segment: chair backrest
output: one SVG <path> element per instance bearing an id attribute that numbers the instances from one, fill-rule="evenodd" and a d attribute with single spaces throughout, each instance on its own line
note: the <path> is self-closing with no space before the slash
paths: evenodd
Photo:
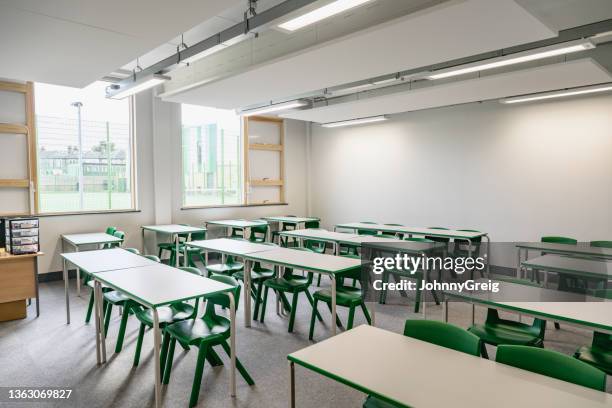
<path id="1" fill-rule="evenodd" d="M 191 239 L 192 241 L 205 240 L 206 238 L 206 231 L 200 231 L 202 232 L 197 232 L 191 233 Z"/>
<path id="2" fill-rule="evenodd" d="M 544 375 L 601 391 L 605 391 L 606 381 L 606 374 L 602 371 L 586 363 L 561 353 L 551 350 L 527 346 L 501 345 L 497 347 L 496 360 L 498 362 Z"/>
<path id="3" fill-rule="evenodd" d="M 261 239 L 265 239 L 267 236 L 268 230 L 270 225 L 266 223 L 266 224 L 255 226 L 251 228 L 250 240 Z M 256 220 L 254 221 L 259 221 L 266 222 L 265 220 Z"/>
<path id="4" fill-rule="evenodd" d="M 610 248 L 612 248 L 612 241 L 600 240 L 596 241 L 591 241 L 590 244 L 591 247 Z"/>
<path id="5" fill-rule="evenodd" d="M 481 341 L 479 337 L 457 326 L 447 323 L 429 320 L 407 320 L 404 329 L 404 335 L 410 337 L 414 338 L 475 356 L 480 356 L 481 345 Z"/>
<path id="6" fill-rule="evenodd" d="M 579 242 L 576 239 L 568 237 L 558 236 L 544 236 L 542 237 L 541 238 L 541 242 L 546 243 L 554 243 L 571 245 L 575 245 Z"/>
<path id="7" fill-rule="evenodd" d="M 136 248 L 125 248 L 126 251 L 139 255 L 140 253 L 140 251 Z"/>
<path id="8" fill-rule="evenodd" d="M 313 250 L 311 251 L 321 250 L 321 248 L 326 248 L 326 242 L 312 239 L 305 239 L 304 242 L 304 246 L 308 249 Z"/>
<path id="9" fill-rule="evenodd" d="M 425 238 L 432 240 L 436 242 L 440 242 L 447 243 L 450 241 L 450 238 L 445 237 L 429 236 L 425 236 Z M 448 228 L 444 227 L 427 227 L 430 229 L 445 230 L 449 230 Z"/>
<path id="10" fill-rule="evenodd" d="M 339 277 L 343 278 L 352 279 L 356 280 L 361 282 L 362 277 L 361 270 L 361 266 L 360 268 L 356 268 L 339 274 Z M 361 256 L 353 254 L 348 254 L 340 256 L 344 258 L 361 259 Z M 344 283 L 341 280 L 342 284 Z"/>
<path id="11" fill-rule="evenodd" d="M 357 233 L 360 235 L 376 235 L 377 233 L 377 231 L 361 229 L 357 229 Z M 365 224 L 377 224 L 377 222 L 369 221 L 360 221 L 360 223 Z"/>
<path id="12" fill-rule="evenodd" d="M 201 271 L 197 268 L 193 267 L 180 267 L 181 270 L 191 273 L 195 275 L 202 276 L 202 275 Z"/>
<path id="13" fill-rule="evenodd" d="M 110 235 L 114 235 L 115 231 L 117 231 L 116 227 L 110 226 L 108 227 L 107 227 L 105 232 Z"/>
<path id="14" fill-rule="evenodd" d="M 309 221 L 305 222 L 305 228 L 309 229 L 316 228 L 320 228 L 320 221 L 318 220 L 311 220 L 313 221 Z"/>
<path id="15" fill-rule="evenodd" d="M 123 240 L 125 239 L 125 232 L 117 230 L 113 233 L 113 237 L 114 236 Z"/>
<path id="16" fill-rule="evenodd" d="M 144 255 L 144 257 L 155 262 L 161 262 L 160 258 L 158 256 L 154 255 Z"/>
<path id="17" fill-rule="evenodd" d="M 207 302 L 206 303 L 205 316 L 216 316 L 215 309 L 215 305 L 218 305 L 222 307 L 229 308 L 230 306 L 230 299 L 226 293 L 220 293 L 216 294 L 204 296 Z M 215 274 L 211 274 L 209 278 L 229 285 L 234 288 L 230 291 L 233 293 L 235 302 L 235 309 L 238 310 L 241 287 L 236 279 L 230 276 Z"/>

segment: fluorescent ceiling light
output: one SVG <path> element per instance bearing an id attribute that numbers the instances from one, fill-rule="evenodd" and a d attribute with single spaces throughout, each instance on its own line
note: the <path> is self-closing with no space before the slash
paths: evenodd
<path id="1" fill-rule="evenodd" d="M 142 91 L 156 86 L 166 81 L 171 79 L 170 77 L 158 74 L 151 74 L 138 79 L 135 81 L 122 85 L 116 89 L 113 88 L 120 85 L 111 85 L 107 90 L 106 98 L 121 99 L 136 94 Z"/>
<path id="2" fill-rule="evenodd" d="M 500 102 L 506 104 L 520 103 L 564 97 L 587 94 L 612 91 L 612 84 L 608 84 L 604 85 L 598 85 L 551 92 L 515 97 L 502 99 Z"/>
<path id="3" fill-rule="evenodd" d="M 373 0 L 336 0 L 322 7 L 316 9 L 279 25 L 279 28 L 290 31 L 294 31 L 343 12 L 371 1 Z"/>
<path id="4" fill-rule="evenodd" d="M 460 66 L 442 70 L 435 71 L 424 77 L 431 80 L 441 79 L 455 76 L 507 66 L 565 54 L 582 51 L 595 48 L 595 45 L 589 41 L 581 40 L 567 42 L 548 47 L 541 48 L 491 59 L 484 61 Z"/>
<path id="5" fill-rule="evenodd" d="M 222 42 L 218 44 L 199 53 L 187 58 L 181 60 L 181 62 L 186 63 L 192 63 L 203 58 L 243 41 L 254 36 L 252 33 L 244 33 L 230 39 Z"/>
<path id="6" fill-rule="evenodd" d="M 297 100 L 274 104 L 251 109 L 244 110 L 240 112 L 244 116 L 249 116 L 282 111 L 297 108 L 308 106 L 310 104 L 308 100 L 300 99 Z"/>
<path id="7" fill-rule="evenodd" d="M 321 124 L 322 127 L 331 128 L 349 126 L 378 122 L 388 120 L 388 116 L 384 115 L 379 115 L 381 116 L 376 116 L 356 119 L 327 123 Z"/>

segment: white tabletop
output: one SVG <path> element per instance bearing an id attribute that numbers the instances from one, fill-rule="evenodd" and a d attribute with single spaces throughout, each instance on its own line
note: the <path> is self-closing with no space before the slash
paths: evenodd
<path id="1" fill-rule="evenodd" d="M 608 277 L 612 275 L 612 261 L 575 258 L 565 256 L 553 255 L 548 254 L 522 262 L 522 265 L 531 268 L 551 271 L 572 273 L 580 275 L 587 275 Z"/>
<path id="2" fill-rule="evenodd" d="M 322 229 L 302 229 L 298 230 L 284 231 L 279 232 L 280 235 L 285 236 L 291 237 L 321 240 L 325 241 L 334 242 L 343 242 L 358 237 L 358 235 L 349 233 L 345 233 L 329 231 Z"/>
<path id="3" fill-rule="evenodd" d="M 462 299 L 469 302 L 479 303 L 483 305 L 552 320 L 571 323 L 592 328 L 612 332 L 612 301 L 601 298 L 588 297 L 579 293 L 567 292 L 510 282 L 498 281 L 500 285 L 498 293 L 486 292 L 471 292 L 467 291 L 461 292 L 444 290 L 443 293 L 448 296 Z M 487 281 L 482 278 L 476 281 Z"/>
<path id="4" fill-rule="evenodd" d="M 371 224 L 365 223 L 353 222 L 351 223 L 336 224 L 336 228 L 357 229 L 397 233 L 421 235 L 454 238 L 474 239 L 488 234 L 484 232 L 472 232 L 448 229 L 441 229 L 417 227 L 387 225 L 383 224 Z"/>
<path id="5" fill-rule="evenodd" d="M 62 253 L 61 256 L 68 261 L 80 269 L 90 273 L 120 269 L 131 268 L 145 266 L 157 263 L 144 257 L 120 248 L 115 248 L 111 249 L 97 250 L 89 251 Z"/>
<path id="6" fill-rule="evenodd" d="M 581 243 L 576 245 L 540 242 L 524 242 L 516 244 L 516 247 L 531 250 L 539 250 L 544 252 L 568 254 L 583 255 L 598 257 L 604 257 L 608 258 L 612 257 L 612 248 L 598 247 L 591 246 L 586 243 Z"/>
<path id="7" fill-rule="evenodd" d="M 62 238 L 67 241 L 74 245 L 88 245 L 121 242 L 122 239 L 109 234 L 103 233 L 81 233 L 79 234 L 70 234 L 62 235 Z"/>
<path id="8" fill-rule="evenodd" d="M 184 234 L 202 232 L 207 230 L 203 227 L 196 227 L 183 225 L 173 224 L 168 225 L 157 225 L 143 226 L 140 228 L 147 230 L 163 233 L 170 234 Z"/>
<path id="9" fill-rule="evenodd" d="M 303 365 L 319 373 L 374 395 L 383 396 L 407 406 L 422 408 L 434 408 L 455 406 L 477 408 L 543 407 L 572 408 L 602 407 L 612 405 L 612 395 L 453 350 L 373 327 L 364 325 L 330 338 L 289 355 L 289 359 L 297 364 Z M 302 392 L 317 392 L 313 389 Z"/>
<path id="10" fill-rule="evenodd" d="M 95 279 L 122 292 L 148 307 L 156 307 L 178 301 L 187 300 L 209 294 L 213 294 L 230 290 L 232 286 L 159 263 L 153 263 L 152 265 L 124 270 L 117 270 L 102 272 L 94 274 Z"/>
<path id="11" fill-rule="evenodd" d="M 309 222 L 313 221 L 317 221 L 321 220 L 319 218 L 311 217 L 299 217 L 277 216 L 270 216 L 268 217 L 261 217 L 264 219 L 272 221 L 280 222 L 288 224 L 293 224 Z"/>
<path id="12" fill-rule="evenodd" d="M 185 244 L 190 247 L 195 247 L 204 249 L 208 251 L 224 253 L 231 255 L 235 255 L 239 256 L 251 253 L 274 250 L 276 246 L 260 244 L 242 240 L 223 238 L 218 239 L 202 240 L 185 242 Z"/>
<path id="13" fill-rule="evenodd" d="M 263 221 L 258 221 L 236 220 L 217 220 L 213 221 L 207 221 L 206 223 L 208 224 L 240 228 L 249 228 L 258 226 L 267 225 L 267 223 Z"/>
<path id="14" fill-rule="evenodd" d="M 278 247 L 273 250 L 248 254 L 246 258 L 254 260 L 308 271 L 326 273 L 337 273 L 360 267 L 361 263 L 360 259 L 349 258 L 292 249 Z"/>

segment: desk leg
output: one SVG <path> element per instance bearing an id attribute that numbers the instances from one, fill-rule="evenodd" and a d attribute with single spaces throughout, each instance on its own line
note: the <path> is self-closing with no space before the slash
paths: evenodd
<path id="1" fill-rule="evenodd" d="M 490 238 L 487 233 L 484 237 L 487 241 L 487 248 L 486 252 L 487 258 L 487 276 L 490 277 L 490 245 Z"/>
<path id="2" fill-rule="evenodd" d="M 142 250 L 141 252 L 144 256 L 146 253 L 145 236 L 145 229 L 143 228 L 141 228 L 141 248 Z"/>
<path id="3" fill-rule="evenodd" d="M 449 305 L 448 304 L 448 300 L 445 299 L 443 303 L 443 310 L 444 322 L 447 323 L 448 323 L 448 313 L 449 313 L 448 309 Z"/>
<path id="4" fill-rule="evenodd" d="M 188 254 L 187 245 L 184 246 L 184 251 L 183 256 L 184 254 L 184 260 L 183 265 L 184 267 L 188 267 Z"/>
<path id="5" fill-rule="evenodd" d="M 517 248 L 517 266 L 516 275 L 517 279 L 521 279 L 521 248 Z"/>
<path id="6" fill-rule="evenodd" d="M 427 299 L 426 294 L 426 290 L 422 290 L 420 294 L 421 300 L 422 315 L 424 320 L 426 320 L 426 301 Z M 429 268 L 427 267 L 424 271 L 423 282 L 427 283 L 429 278 L 430 273 L 429 272 Z M 424 260 L 425 258 L 426 265 L 427 263 L 427 259 L 425 256 Z"/>
<path id="7" fill-rule="evenodd" d="M 38 270 L 38 257 L 34 257 L 34 274 L 35 286 L 36 306 L 36 316 L 39 317 L 40 313 L 40 304 L 39 291 Z"/>
<path id="8" fill-rule="evenodd" d="M 335 241 L 331 244 L 333 245 L 333 249 L 334 255 L 339 256 L 340 254 L 340 246 L 339 242 Z"/>
<path id="9" fill-rule="evenodd" d="M 159 318 L 157 308 L 152 308 L 153 316 L 153 325 L 154 347 L 155 386 L 155 408 L 161 408 L 161 378 L 160 355 L 160 350 L 161 338 L 159 323 Z M 177 255 L 178 258 L 178 252 Z"/>
<path id="10" fill-rule="evenodd" d="M 175 255 L 176 253 L 175 260 L 175 267 L 178 268 L 179 266 L 179 260 L 180 256 L 179 249 L 179 235 L 177 234 L 175 234 Z"/>
<path id="11" fill-rule="evenodd" d="M 374 326 L 376 325 L 375 320 L 376 306 L 376 302 L 369 302 L 369 306 L 371 321 L 371 325 Z"/>
<path id="12" fill-rule="evenodd" d="M 96 348 L 96 352 L 97 364 L 99 365 L 101 364 L 100 341 L 100 324 L 101 326 L 99 311 L 99 302 L 100 304 L 99 294 L 97 289 L 98 283 L 94 280 L 93 294 L 94 298 L 94 307 L 93 314 L 94 312 L 95 330 Z"/>
<path id="13" fill-rule="evenodd" d="M 244 295 L 243 293 L 245 308 L 244 306 L 244 311 L 245 327 L 251 327 L 251 266 L 252 268 L 251 261 L 244 259 Z"/>
<path id="14" fill-rule="evenodd" d="M 80 272 L 80 268 L 77 267 L 76 270 L 76 280 L 77 292 L 77 296 L 80 297 L 81 295 L 81 287 Z M 79 252 L 79 248 L 76 244 L 75 246 L 74 244 L 75 252 Z"/>
<path id="15" fill-rule="evenodd" d="M 236 321 L 235 304 L 235 300 L 232 292 L 228 293 L 230 301 L 230 357 L 231 361 L 230 378 L 230 393 L 231 397 L 236 397 Z"/>
<path id="16" fill-rule="evenodd" d="M 107 360 L 105 335 L 104 328 L 104 307 L 103 309 L 104 300 L 101 282 L 96 281 L 94 286 L 97 286 L 98 298 L 99 327 L 101 350 L 101 355 L 102 363 L 106 363 Z"/>
<path id="17" fill-rule="evenodd" d="M 290 394 L 289 407 L 291 408 L 295 408 L 295 371 L 294 362 L 290 361 L 289 363 L 290 383 Z"/>
<path id="18" fill-rule="evenodd" d="M 471 321 L 472 327 L 475 323 L 475 305 L 476 304 L 472 303 L 471 317 Z"/>
<path id="19" fill-rule="evenodd" d="M 337 330 L 336 319 L 337 321 L 336 298 L 336 278 L 334 274 L 330 274 L 331 281 L 331 294 L 332 300 L 331 298 L 332 310 L 332 335 L 336 335 Z"/>
<path id="20" fill-rule="evenodd" d="M 66 319 L 67 324 L 70 324 L 70 315 L 69 294 L 69 284 L 68 275 L 67 262 L 63 257 L 63 276 L 65 291 L 65 295 L 66 317 L 67 321 Z"/>

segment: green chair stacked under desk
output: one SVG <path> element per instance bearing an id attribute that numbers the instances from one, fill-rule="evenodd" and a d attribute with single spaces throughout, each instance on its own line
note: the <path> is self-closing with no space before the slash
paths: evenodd
<path id="1" fill-rule="evenodd" d="M 244 263 L 237 261 L 235 257 L 231 255 L 221 256 L 222 262 L 215 264 L 206 264 L 205 268 L 207 272 L 207 276 L 209 277 L 213 274 L 222 275 L 226 275 L 230 276 L 244 269 Z M 234 237 L 231 239 L 242 240 L 246 239 L 238 237 Z"/>
<path id="2" fill-rule="evenodd" d="M 381 280 L 384 284 L 388 282 L 391 275 L 403 278 L 415 279 L 416 281 L 415 302 L 414 311 L 416 314 L 420 310 L 421 294 L 421 286 L 424 274 L 422 270 L 415 271 L 412 274 L 412 271 L 400 270 L 392 270 L 394 271 L 385 270 L 382 275 Z M 414 238 L 404 238 L 405 241 L 419 242 L 430 243 L 434 243 L 434 241 L 426 238 L 420 238 L 416 237 Z M 379 303 L 384 304 L 386 303 L 387 294 L 387 290 L 385 289 L 380 291 Z M 438 298 L 436 293 L 432 290 L 432 295 L 438 304 Z"/>
<path id="3" fill-rule="evenodd" d="M 589 365 L 564 354 L 555 351 L 524 346 L 519 346 L 503 345 L 498 348 L 495 361 L 508 365 L 544 375 L 586 387 L 601 391 L 605 391 L 606 383 L 606 374 L 602 371 Z"/>
<path id="4" fill-rule="evenodd" d="M 445 237 L 431 236 L 425 236 L 425 238 L 436 242 L 446 243 L 447 245 L 450 241 L 450 238 Z M 428 227 L 429 229 L 444 230 L 449 230 L 449 228 L 443 227 Z"/>
<path id="5" fill-rule="evenodd" d="M 480 253 L 480 250 L 482 242 L 482 237 L 478 237 L 470 240 L 457 238 L 454 241 L 454 245 L 453 256 L 458 257 L 462 257 L 467 258 L 470 254 L 470 248 L 471 250 L 471 257 L 478 257 Z M 457 231 L 468 232 L 482 232 L 477 230 L 471 229 L 461 229 Z M 471 279 L 474 279 L 474 269 L 470 270 Z M 481 276 L 484 277 L 484 272 L 485 271 L 481 270 Z M 471 249 L 470 246 L 470 242 L 471 240 Z"/>
<path id="6" fill-rule="evenodd" d="M 114 234 L 117 230 L 117 228 L 112 226 L 110 226 L 106 228 L 105 233 L 109 235 L 113 235 L 114 237 Z M 102 247 L 102 249 L 107 249 L 112 247 L 111 244 L 103 244 Z"/>
<path id="7" fill-rule="evenodd" d="M 592 342 L 590 346 L 582 346 L 575 352 L 574 357 L 599 369 L 612 376 L 612 335 L 606 333 L 594 332 Z"/>
<path id="8" fill-rule="evenodd" d="M 272 242 L 275 242 L 275 238 L 279 237 L 278 238 L 278 244 L 284 246 L 288 246 L 282 241 L 286 241 L 286 239 L 284 240 L 282 236 L 280 236 L 280 232 L 294 230 L 296 226 L 292 224 L 282 223 L 282 227 L 280 230 L 272 232 Z M 297 216 L 295 215 L 286 215 L 283 217 L 288 217 L 297 218 Z"/>
<path id="9" fill-rule="evenodd" d="M 344 285 L 344 279 L 360 280 L 361 276 L 361 269 L 357 268 L 353 270 L 336 276 L 337 281 L 336 294 L 336 305 L 349 308 L 346 330 L 352 329 L 354 320 L 355 311 L 356 307 L 360 307 L 369 325 L 371 325 L 371 319 L 368 311 L 362 296 L 362 289 Z M 315 319 L 317 312 L 317 305 L 319 301 L 325 302 L 331 313 L 331 308 L 332 298 L 331 289 L 323 289 L 316 291 L 313 295 L 313 308 L 311 316 L 309 335 L 309 339 L 312 340 L 314 335 Z M 359 255 L 347 256 L 347 257 L 359 259 Z M 337 315 L 337 320 L 336 324 L 341 327 L 340 321 Z"/>
<path id="10" fill-rule="evenodd" d="M 267 239 L 268 232 L 270 227 L 266 220 L 253 220 L 256 221 L 266 222 L 264 225 L 256 226 L 250 228 L 250 232 L 249 241 L 257 243 L 264 243 Z"/>
<path id="11" fill-rule="evenodd" d="M 447 323 L 437 321 L 423 320 L 407 320 L 405 324 L 404 335 L 410 337 L 478 357 L 480 356 L 481 342 L 478 337 L 457 326 Z M 363 408 L 395 408 L 397 405 L 382 401 L 370 395 L 363 404 Z"/>
<path id="12" fill-rule="evenodd" d="M 357 234 L 360 235 L 377 235 L 377 231 L 366 229 L 357 229 Z M 360 221 L 360 223 L 365 224 L 377 224 L 377 222 L 369 221 Z"/>
<path id="13" fill-rule="evenodd" d="M 384 232 L 384 231 L 377 235 L 381 236 L 379 237 L 392 238 L 402 238 L 402 235 L 404 235 L 400 233 Z M 403 226 L 402 224 L 394 223 L 386 223 L 383 225 L 390 226 Z"/>
<path id="14" fill-rule="evenodd" d="M 292 332 L 294 324 L 298 302 L 298 297 L 300 293 L 304 293 L 312 307 L 314 307 L 314 302 L 312 296 L 308 290 L 313 280 L 313 273 L 308 272 L 305 277 L 300 275 L 294 274 L 292 269 L 286 268 L 282 277 L 268 279 L 264 281 L 264 294 L 260 320 L 263 324 L 264 321 L 269 289 L 271 289 L 279 295 L 284 308 L 290 312 L 290 316 L 288 328 L 288 332 Z M 291 304 L 290 305 L 285 293 L 290 293 L 293 295 Z M 293 248 L 293 250 L 300 250 L 309 251 L 307 248 Z M 318 318 L 322 320 L 319 313 L 315 311 Z"/>
<path id="15" fill-rule="evenodd" d="M 315 253 L 324 254 L 326 250 L 327 246 L 327 244 L 325 241 L 321 241 L 312 239 L 305 239 L 304 242 L 304 247 Z M 319 287 L 321 283 L 321 274 L 318 274 L 317 281 L 317 287 Z"/>
<path id="16" fill-rule="evenodd" d="M 206 302 L 205 314 L 200 318 L 194 318 L 166 325 L 163 339 L 161 359 L 165 364 L 161 366 L 163 370 L 163 383 L 168 384 L 170 379 L 176 342 L 187 348 L 193 346 L 198 348 L 198 355 L 190 399 L 189 406 L 194 407 L 197 403 L 201 387 L 204 365 L 207 358 L 212 355 L 214 360 L 219 359 L 212 347 L 220 345 L 229 357 L 231 353 L 230 346 L 227 341 L 230 337 L 230 327 L 231 323 L 228 318 L 216 314 L 215 306 L 230 308 L 230 300 L 226 293 L 205 296 Z M 240 297 L 240 286 L 234 278 L 228 276 L 212 275 L 211 278 L 234 287 L 233 294 L 237 310 Z M 249 385 L 254 385 L 253 380 L 236 356 L 236 366 L 239 372 Z"/>
<path id="17" fill-rule="evenodd" d="M 117 230 L 113 233 L 113 237 L 114 236 L 121 239 L 121 241 L 119 242 L 107 244 L 109 245 L 109 248 L 113 248 L 120 247 L 123 243 L 125 240 L 125 236 L 126 236 L 125 232 Z"/>
<path id="18" fill-rule="evenodd" d="M 191 247 L 187 247 L 187 265 L 191 267 L 196 267 L 194 259 L 199 260 L 205 267 L 206 265 L 205 259 L 202 254 L 202 250 L 199 248 Z M 179 243 L 179 264 L 181 259 L 184 255 L 185 249 L 185 243 L 188 239 L 194 241 L 205 240 L 207 235 L 207 231 L 201 231 L 192 233 L 184 237 L 184 241 L 181 243 Z M 175 265 L 176 250 L 176 246 L 174 245 L 169 249 L 171 253 L 169 265 Z"/>
<path id="19" fill-rule="evenodd" d="M 501 319 L 496 309 L 488 309 L 485 323 L 481 325 L 473 325 L 467 330 L 479 337 L 482 341 L 482 356 L 488 358 L 485 343 L 496 346 L 505 345 L 520 345 L 538 347 L 543 347 L 544 336 L 545 334 L 546 321 L 535 318 L 532 325 L 510 320 Z"/>

